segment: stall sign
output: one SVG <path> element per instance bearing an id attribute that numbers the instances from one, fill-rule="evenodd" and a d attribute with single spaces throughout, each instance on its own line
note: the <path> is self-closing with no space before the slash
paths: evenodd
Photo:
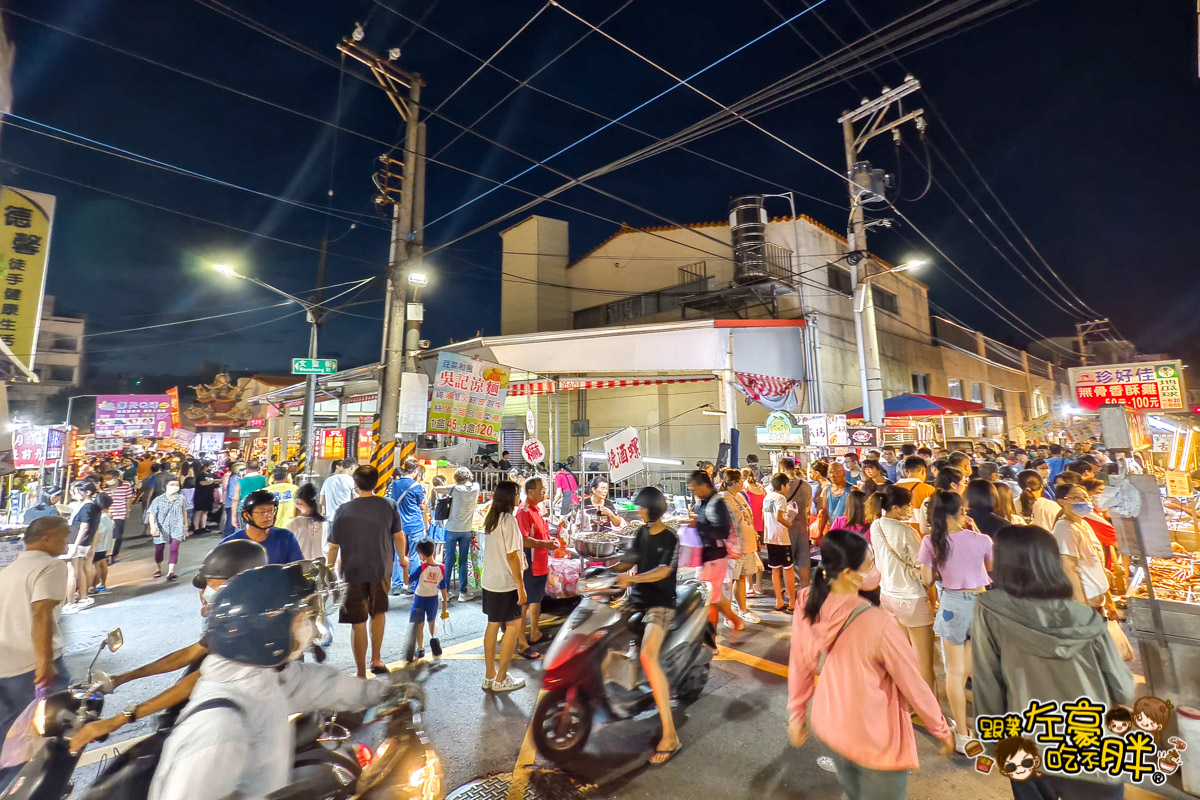
<path id="1" fill-rule="evenodd" d="M 900 446 L 917 440 L 917 430 L 916 426 L 910 423 L 902 427 L 894 427 L 886 426 L 881 429 L 881 446 Z"/>
<path id="2" fill-rule="evenodd" d="M 371 429 L 360 429 L 358 433 L 357 454 L 359 459 L 371 459 L 373 448 L 373 437 Z"/>
<path id="3" fill-rule="evenodd" d="M 528 435 L 532 437 L 536 435 L 536 417 L 532 408 L 526 408 L 526 427 Z"/>
<path id="4" fill-rule="evenodd" d="M 63 429 L 57 428 L 48 428 L 47 434 L 46 461 L 55 462 L 60 460 L 63 456 L 66 433 Z"/>
<path id="5" fill-rule="evenodd" d="M 848 432 L 847 416 L 843 414 L 829 415 L 827 428 L 830 447 L 844 447 L 848 446 L 850 442 Z"/>
<path id="6" fill-rule="evenodd" d="M 1181 360 L 1168 361 L 1155 361 L 1075 368 L 1069 370 L 1070 383 L 1076 399 L 1075 405 L 1083 409 L 1095 411 L 1106 404 L 1122 404 L 1137 410 L 1183 410 L 1185 394 Z"/>
<path id="7" fill-rule="evenodd" d="M 92 436 L 84 436 L 84 451 L 89 454 L 102 453 L 117 451 L 123 449 L 124 445 L 123 439 L 117 438 L 99 438 Z"/>
<path id="8" fill-rule="evenodd" d="M 168 394 L 156 395 L 101 395 L 97 398 L 94 434 L 98 436 L 128 438 L 137 437 L 166 438 L 172 430 L 171 417 L 171 403 Z"/>
<path id="9" fill-rule="evenodd" d="M 401 389 L 399 403 L 398 433 L 417 434 L 424 433 L 428 427 L 429 397 L 429 377 L 423 373 L 403 373 L 401 377 Z"/>
<path id="10" fill-rule="evenodd" d="M 427 433 L 452 435 L 492 443 L 499 443 L 501 432 L 501 420 L 511 373 L 507 367 L 457 354 L 444 352 L 440 356 L 433 383 L 428 419 Z"/>
<path id="11" fill-rule="evenodd" d="M 530 438 L 525 440 L 521 450 L 524 460 L 531 465 L 535 466 L 546 460 L 546 450 L 542 442 L 535 438 Z"/>
<path id="12" fill-rule="evenodd" d="M 197 435 L 195 432 L 190 431 L 180 428 L 173 432 L 172 437 L 178 450 L 188 453 Z"/>
<path id="13" fill-rule="evenodd" d="M 1166 453 L 1170 451 L 1170 447 L 1173 436 L 1172 433 L 1152 431 L 1151 436 L 1152 443 L 1151 448 L 1151 452 L 1162 453 Z"/>
<path id="14" fill-rule="evenodd" d="M 809 443 L 810 429 L 805 427 L 795 416 L 788 411 L 772 411 L 767 417 L 763 427 L 756 428 L 756 441 L 760 446 L 791 447 L 806 447 Z"/>
<path id="15" fill-rule="evenodd" d="M 1190 498 L 1192 493 L 1187 472 L 1179 471 L 1166 471 L 1166 493 L 1169 497 L 1182 498 Z"/>
<path id="16" fill-rule="evenodd" d="M 14 465 L 17 469 L 39 468 L 46 462 L 45 451 L 47 431 L 45 427 L 34 426 L 17 430 L 12 433 L 12 438 Z"/>
<path id="17" fill-rule="evenodd" d="M 879 428 L 872 426 L 856 426 L 849 428 L 848 433 L 850 446 L 857 448 L 874 448 L 880 446 L 879 435 Z"/>
<path id="18" fill-rule="evenodd" d="M 260 429 L 264 427 L 266 423 L 264 418 L 253 418 L 248 420 L 245 427 L 256 429 Z"/>
<path id="19" fill-rule="evenodd" d="M 629 427 L 608 438 L 605 442 L 605 450 L 610 472 L 610 482 L 616 483 L 632 476 L 644 470 L 644 464 L 639 433 L 635 427 Z"/>
<path id="20" fill-rule="evenodd" d="M 8 566 L 14 562 L 19 554 L 25 550 L 25 546 L 23 540 L 16 536 L 0 538 L 0 570 Z"/>
<path id="21" fill-rule="evenodd" d="M 175 429 L 181 426 L 180 408 L 178 387 L 172 387 L 166 390 L 166 394 L 170 399 L 170 406 L 171 424 Z"/>
<path id="22" fill-rule="evenodd" d="M 798 421 L 808 429 L 808 445 L 818 447 L 829 447 L 828 417 L 822 414 L 814 414 L 797 416 Z"/>
<path id="23" fill-rule="evenodd" d="M 346 431 L 342 429 L 330 429 L 317 431 L 317 457 L 324 459 L 340 459 L 345 458 L 346 438 Z"/>
<path id="24" fill-rule="evenodd" d="M 3 297 L 0 303 L 0 338 L 23 364 L 32 370 L 36 356 L 53 216 L 56 202 L 55 197 L 6 186 L 0 189 L 0 212 L 4 213 L 0 225 L 0 277 L 3 281 Z"/>
<path id="25" fill-rule="evenodd" d="M 1136 451 L 1148 449 L 1151 444 L 1150 432 L 1146 422 L 1146 414 L 1133 410 L 1130 406 L 1106 404 L 1100 408 L 1100 420 L 1103 433 L 1103 440 L 1111 449 Z"/>
<path id="26" fill-rule="evenodd" d="M 217 452 L 222 448 L 224 440 L 224 433 L 200 432 L 193 440 L 191 446 L 191 452 L 197 455 Z"/>

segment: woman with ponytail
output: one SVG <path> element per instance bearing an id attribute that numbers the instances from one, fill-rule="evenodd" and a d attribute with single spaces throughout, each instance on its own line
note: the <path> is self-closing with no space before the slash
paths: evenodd
<path id="1" fill-rule="evenodd" d="M 880 800 L 905 797 L 909 770 L 919 768 L 910 708 L 915 710 L 930 733 L 942 742 L 940 753 L 949 755 L 955 742 L 935 696 L 921 676 L 912 647 L 890 613 L 874 607 L 857 594 L 874 566 L 871 549 L 865 538 L 854 532 L 834 529 L 821 542 L 821 565 L 814 569 L 811 586 L 800 593 L 799 602 L 804 612 L 795 614 L 789 664 L 789 737 L 793 746 L 802 747 L 809 737 L 809 706 L 812 702 L 811 728 L 832 751 L 838 781 L 850 800 Z"/>
<path id="2" fill-rule="evenodd" d="M 992 538 L 969 528 L 965 502 L 960 494 L 939 490 L 930 499 L 930 535 L 921 542 L 917 560 L 922 566 L 922 578 L 926 584 L 937 581 L 940 606 L 935 616 L 933 630 L 942 639 L 946 678 L 946 692 L 956 725 L 955 736 L 957 749 L 961 752 L 971 737 L 966 708 L 966 683 L 970 675 L 971 657 L 969 635 L 977 594 L 989 585 L 993 551 Z"/>
<path id="3" fill-rule="evenodd" d="M 1048 499 L 1043 495 L 1044 483 L 1042 476 L 1034 470 L 1024 470 L 1018 474 L 1017 481 L 1021 492 L 1017 500 L 1017 511 L 1024 519 L 1026 524 L 1034 525 L 1048 531 L 1052 530 L 1061 510 L 1055 501 Z"/>

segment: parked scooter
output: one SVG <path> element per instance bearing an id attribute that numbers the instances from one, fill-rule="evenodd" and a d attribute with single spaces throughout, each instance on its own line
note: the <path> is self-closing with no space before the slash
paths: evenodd
<path id="1" fill-rule="evenodd" d="M 599 566 L 588 570 L 578 584 L 584 599 L 557 634 L 543 660 L 543 687 L 545 691 L 533 714 L 532 727 L 534 742 L 540 754 L 557 763 L 575 758 L 586 744 L 597 716 L 605 720 L 626 720 L 654 706 L 654 698 L 639 661 L 638 649 L 642 636 L 642 614 L 625 601 L 613 599 L 625 591 L 617 586 L 617 572 Z M 660 660 L 674 697 L 686 704 L 698 699 L 708 681 L 715 642 L 715 632 L 707 616 L 707 586 L 692 580 L 677 585 L 675 616 L 662 647 Z"/>
<path id="2" fill-rule="evenodd" d="M 123 647 L 123 635 L 118 627 L 108 634 L 89 666 L 86 679 L 63 690 L 49 695 L 39 701 L 34 714 L 33 729 L 46 740 L 31 760 L 24 765 L 1 796 L 6 800 L 60 800 L 69 796 L 73 789 L 72 777 L 81 754 L 70 752 L 69 744 L 72 734 L 86 724 L 101 719 L 104 705 L 103 676 L 98 681 L 93 673 L 96 661 L 105 649 L 115 652 Z"/>

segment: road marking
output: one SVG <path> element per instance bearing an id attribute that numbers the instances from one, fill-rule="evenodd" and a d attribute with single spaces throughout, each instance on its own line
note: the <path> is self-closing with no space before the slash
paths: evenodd
<path id="1" fill-rule="evenodd" d="M 485 637 L 480 637 L 451 645 L 443 649 L 443 657 L 457 656 L 483 646 Z M 563 617 L 551 616 L 540 620 L 540 626 L 554 625 L 563 622 Z M 400 670 L 406 662 L 399 660 L 386 665 L 391 670 Z M 483 654 L 479 654 L 477 658 L 483 658 Z M 474 659 L 464 658 L 463 660 L 476 660 Z M 514 658 L 519 657 L 514 654 Z"/>
<path id="2" fill-rule="evenodd" d="M 788 677 L 788 666 L 746 653 L 719 645 L 716 661 L 733 661 L 782 677 Z"/>

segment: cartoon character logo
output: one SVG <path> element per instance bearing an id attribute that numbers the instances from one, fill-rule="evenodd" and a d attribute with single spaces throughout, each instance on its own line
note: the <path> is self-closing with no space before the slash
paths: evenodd
<path id="1" fill-rule="evenodd" d="M 1115 706 L 1105 714 L 1105 725 L 1112 733 L 1118 736 L 1122 736 L 1131 730 L 1133 726 L 1133 713 L 1129 708 L 1122 706 Z"/>
<path id="2" fill-rule="evenodd" d="M 1173 706 L 1169 701 L 1164 701 L 1155 697 L 1145 697 L 1137 700 L 1134 705 L 1133 712 L 1133 725 L 1138 729 L 1151 734 L 1156 744 L 1161 742 L 1163 732 L 1170 718 L 1170 711 Z"/>
<path id="3" fill-rule="evenodd" d="M 1042 762 L 1035 743 L 1030 739 L 1015 736 L 1000 740 L 995 746 L 994 755 L 1001 772 L 1013 781 L 1022 782 L 1040 774 L 1038 770 Z"/>

